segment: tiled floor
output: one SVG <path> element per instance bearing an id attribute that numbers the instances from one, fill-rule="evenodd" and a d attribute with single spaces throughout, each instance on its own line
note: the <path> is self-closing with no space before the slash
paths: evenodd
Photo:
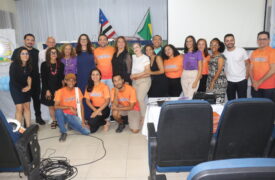
<path id="1" fill-rule="evenodd" d="M 111 123 L 111 127 L 109 132 L 103 132 L 101 129 L 96 133 L 92 135 L 102 139 L 104 142 L 107 153 L 105 157 L 101 160 L 92 164 L 78 167 L 78 175 L 73 179 L 78 180 L 147 180 L 149 172 L 148 167 L 147 141 L 144 135 L 138 134 L 132 134 L 127 127 L 123 133 L 115 133 L 116 123 Z M 41 148 L 41 154 L 43 158 L 50 156 L 66 156 L 70 161 L 70 165 L 76 165 L 86 163 L 100 158 L 104 153 L 102 146 L 100 141 L 92 137 L 79 135 L 68 135 L 66 142 L 59 143 L 58 139 L 59 133 L 58 129 L 54 130 L 50 129 L 49 125 L 44 126 L 40 126 L 39 135 L 39 139 L 54 136 L 58 136 L 50 139 L 39 141 Z M 187 178 L 188 173 L 170 173 L 166 174 L 167 180 L 183 180 Z M 0 180 L 11 180 L 20 179 L 17 173 L 0 173 Z M 28 179 L 25 176 L 22 180 Z M 71 134 L 77 132 L 70 131 Z"/>

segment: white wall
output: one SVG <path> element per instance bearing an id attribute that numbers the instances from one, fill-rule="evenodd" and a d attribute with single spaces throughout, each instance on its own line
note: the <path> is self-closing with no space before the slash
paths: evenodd
<path id="1" fill-rule="evenodd" d="M 183 47 L 184 43 L 185 37 L 189 35 L 194 35 L 196 39 L 201 38 L 206 38 L 208 42 L 215 37 L 217 37 L 223 40 L 224 35 L 228 33 L 233 33 L 235 36 L 237 45 L 243 47 L 257 47 L 256 41 L 257 33 L 263 30 L 265 5 L 265 0 L 168 0 L 168 42 L 175 45 L 178 47 Z"/>
<path id="2" fill-rule="evenodd" d="M 44 42 L 48 36 L 52 36 L 56 37 L 57 41 L 69 41 L 76 40 L 81 33 L 86 33 L 94 40 L 96 40 L 99 32 L 99 24 L 98 22 L 99 8 L 101 8 L 118 35 L 133 36 L 138 26 L 149 7 L 151 10 L 151 18 L 154 34 L 160 34 L 165 39 L 167 39 L 167 0 L 20 0 L 16 2 L 19 35 L 17 40 L 22 41 L 23 35 L 26 33 L 32 33 L 36 36 L 37 42 Z"/>

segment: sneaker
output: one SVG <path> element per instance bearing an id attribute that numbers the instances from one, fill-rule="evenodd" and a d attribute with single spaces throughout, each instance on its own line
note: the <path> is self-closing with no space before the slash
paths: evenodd
<path id="1" fill-rule="evenodd" d="M 66 141 L 67 133 L 62 133 L 59 139 L 60 143 L 62 140 L 63 142 Z"/>
<path id="2" fill-rule="evenodd" d="M 45 121 L 40 117 L 36 117 L 36 123 L 40 124 L 41 125 L 45 125 Z"/>
<path id="3" fill-rule="evenodd" d="M 125 127 L 125 124 L 119 124 L 117 129 L 116 130 L 117 133 L 121 133 Z"/>

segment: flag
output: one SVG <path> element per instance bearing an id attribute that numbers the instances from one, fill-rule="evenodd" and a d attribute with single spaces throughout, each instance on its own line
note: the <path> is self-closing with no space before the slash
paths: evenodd
<path id="1" fill-rule="evenodd" d="M 138 33 L 138 35 L 142 37 L 145 40 L 151 40 L 152 36 L 152 27 L 150 15 L 150 11 L 149 11 L 146 17 L 144 24 L 142 28 Z"/>
<path id="2" fill-rule="evenodd" d="M 113 37 L 116 33 L 110 24 L 108 20 L 100 8 L 99 15 L 99 22 L 101 25 L 100 30 L 100 34 L 104 34 L 109 38 Z"/>

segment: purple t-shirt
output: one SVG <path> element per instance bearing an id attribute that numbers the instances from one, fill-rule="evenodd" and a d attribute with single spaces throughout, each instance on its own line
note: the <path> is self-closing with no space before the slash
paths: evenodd
<path id="1" fill-rule="evenodd" d="M 203 59 L 202 54 L 200 51 L 197 51 L 193 53 L 191 52 L 187 52 L 189 53 L 184 54 L 184 61 L 183 66 L 184 70 L 198 70 L 198 61 L 202 60 Z"/>
<path id="2" fill-rule="evenodd" d="M 61 59 L 61 61 L 64 65 L 65 66 L 64 69 L 64 75 L 68 74 L 69 73 L 77 74 L 77 58 L 75 57 L 73 58 L 67 59 L 67 60 L 64 58 Z"/>

